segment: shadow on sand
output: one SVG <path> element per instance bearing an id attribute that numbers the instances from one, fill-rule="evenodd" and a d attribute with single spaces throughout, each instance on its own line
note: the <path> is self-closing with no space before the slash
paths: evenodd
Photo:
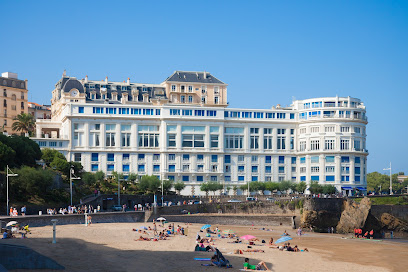
<path id="1" fill-rule="evenodd" d="M 56 244 L 51 244 L 50 239 L 34 238 L 29 239 L 12 239 L 5 241 L 1 241 L 0 244 L 5 244 L 17 246 L 24 245 L 53 260 L 66 269 L 66 271 L 107 271 L 112 272 L 121 271 L 160 272 L 164 271 L 168 272 L 215 271 L 236 271 L 243 268 L 244 257 L 234 255 L 230 255 L 226 252 L 222 252 L 225 258 L 231 262 L 233 269 L 228 269 L 211 266 L 202 266 L 201 264 L 211 263 L 207 261 L 195 261 L 194 258 L 211 258 L 214 252 L 193 252 L 184 252 L 172 251 L 172 247 L 165 251 L 135 250 L 123 250 L 110 247 L 106 245 L 96 244 L 77 239 L 65 238 L 60 238 Z M 250 263 L 255 264 L 262 260 L 263 253 L 259 253 L 250 259 Z M 128 243 L 155 243 L 153 242 L 134 241 L 130 238 Z M 35 270 L 38 271 L 60 271 L 62 270 L 45 269 Z M 267 266 L 271 269 L 272 265 L 268 262 Z M 18 269 L 12 271 L 21 271 Z"/>

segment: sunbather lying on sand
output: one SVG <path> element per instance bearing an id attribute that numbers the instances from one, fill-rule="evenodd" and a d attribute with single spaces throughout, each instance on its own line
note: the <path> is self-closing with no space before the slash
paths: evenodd
<path id="1" fill-rule="evenodd" d="M 256 265 L 253 265 L 249 264 L 249 259 L 247 258 L 245 258 L 244 266 L 244 270 L 260 270 L 265 267 L 266 271 L 270 271 L 266 265 L 264 261 L 262 261 Z"/>
<path id="2" fill-rule="evenodd" d="M 140 236 L 139 239 L 135 239 L 135 241 L 150 241 L 150 238 L 146 238 L 142 236 Z"/>
<path id="3" fill-rule="evenodd" d="M 242 251 L 246 252 L 260 252 L 264 253 L 265 251 L 264 250 L 254 249 L 249 249 L 245 250 Z"/>

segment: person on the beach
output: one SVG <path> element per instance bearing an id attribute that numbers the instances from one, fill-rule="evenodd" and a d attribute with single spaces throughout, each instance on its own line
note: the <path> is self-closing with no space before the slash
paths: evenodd
<path id="1" fill-rule="evenodd" d="M 372 239 L 373 239 L 374 232 L 373 229 L 369 232 L 369 238 Z"/>
<path id="2" fill-rule="evenodd" d="M 153 223 L 153 227 L 154 235 L 157 235 L 158 234 L 157 229 L 156 223 Z"/>
<path id="3" fill-rule="evenodd" d="M 269 243 L 269 245 L 273 245 L 274 244 L 273 241 L 274 241 L 272 237 L 271 236 Z"/>
<path id="4" fill-rule="evenodd" d="M 249 258 L 245 258 L 244 266 L 244 270 L 261 270 L 263 266 L 263 269 L 264 267 L 266 271 L 270 271 L 266 265 L 267 264 L 263 261 L 259 262 L 257 265 L 253 265 L 249 264 Z"/>

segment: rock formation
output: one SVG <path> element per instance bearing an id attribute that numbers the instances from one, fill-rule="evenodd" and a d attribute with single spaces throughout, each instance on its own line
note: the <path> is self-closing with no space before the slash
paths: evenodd
<path id="1" fill-rule="evenodd" d="M 355 228 L 362 228 L 364 227 L 371 208 L 371 201 L 367 198 L 363 198 L 359 204 L 358 204 L 351 200 L 347 200 L 344 204 L 344 209 L 341 215 L 340 220 L 338 224 L 336 229 L 338 233 L 348 233 L 353 232 Z"/>

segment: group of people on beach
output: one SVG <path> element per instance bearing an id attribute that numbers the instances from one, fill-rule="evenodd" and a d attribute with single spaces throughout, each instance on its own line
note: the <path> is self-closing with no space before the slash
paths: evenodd
<path id="1" fill-rule="evenodd" d="M 366 230 L 363 236 L 363 230 L 360 228 L 355 228 L 354 230 L 354 234 L 355 238 L 362 238 L 369 239 L 373 239 L 374 233 L 373 229 L 369 230 L 371 231 Z"/>
<path id="2" fill-rule="evenodd" d="M 9 211 L 9 215 L 13 217 L 17 217 L 18 215 L 18 211 L 16 207 L 10 207 Z M 21 206 L 21 215 L 24 216 L 26 215 L 26 207 L 25 204 L 22 208 Z"/>

